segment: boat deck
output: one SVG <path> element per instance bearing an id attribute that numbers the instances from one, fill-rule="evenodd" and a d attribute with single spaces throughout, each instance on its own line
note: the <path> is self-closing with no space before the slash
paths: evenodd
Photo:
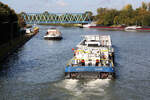
<path id="1" fill-rule="evenodd" d="M 113 56 L 114 50 L 111 45 L 111 40 L 109 35 L 86 35 L 82 41 L 77 45 L 77 49 L 75 50 L 74 51 L 74 57 L 70 60 L 65 68 L 65 76 L 67 76 L 69 78 L 79 78 L 84 77 L 85 74 L 80 74 L 83 73 L 87 73 L 88 71 L 88 75 L 97 75 L 94 77 L 103 78 L 107 78 L 108 76 L 112 76 L 113 78 L 114 72 L 114 58 Z M 93 73 L 97 73 L 98 74 L 93 74 Z"/>
<path id="2" fill-rule="evenodd" d="M 111 47 L 112 45 L 111 44 L 111 40 L 109 35 L 87 35 L 83 36 L 85 38 L 76 46 L 79 47 L 83 46 L 94 47 Z"/>

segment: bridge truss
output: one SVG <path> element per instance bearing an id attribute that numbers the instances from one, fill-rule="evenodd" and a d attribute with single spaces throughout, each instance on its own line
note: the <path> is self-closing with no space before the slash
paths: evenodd
<path id="1" fill-rule="evenodd" d="M 89 23 L 91 22 L 91 18 L 88 14 L 82 13 L 26 13 L 22 14 L 22 16 L 28 25 L 29 24 L 34 24 L 49 23 Z"/>

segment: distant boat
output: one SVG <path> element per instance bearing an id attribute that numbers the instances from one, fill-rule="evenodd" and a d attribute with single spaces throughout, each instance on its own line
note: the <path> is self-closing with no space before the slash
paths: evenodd
<path id="1" fill-rule="evenodd" d="M 39 27 L 35 27 L 31 28 L 26 28 L 26 32 L 27 34 L 34 33 L 38 33 L 39 31 Z"/>
<path id="2" fill-rule="evenodd" d="M 150 27 L 148 26 L 142 26 L 144 27 L 136 28 L 137 31 L 150 31 Z"/>
<path id="3" fill-rule="evenodd" d="M 92 26 L 96 26 L 95 22 L 91 22 L 93 23 L 86 24 L 81 27 L 85 28 L 90 28 Z"/>
<path id="4" fill-rule="evenodd" d="M 102 26 L 98 25 L 96 26 L 91 26 L 88 28 L 95 28 L 107 30 L 124 30 L 125 27 L 123 26 Z"/>
<path id="5" fill-rule="evenodd" d="M 124 30 L 127 31 L 135 31 L 139 28 L 143 28 L 140 26 L 128 26 L 127 28 L 126 26 Z"/>
<path id="6" fill-rule="evenodd" d="M 33 32 L 33 29 L 31 28 L 27 28 L 26 31 L 27 34 L 29 34 Z"/>
<path id="7" fill-rule="evenodd" d="M 33 26 L 33 33 L 38 33 L 39 31 L 39 27 L 35 26 L 34 28 Z"/>
<path id="8" fill-rule="evenodd" d="M 45 36 L 44 35 L 44 39 L 53 40 L 58 40 L 62 39 L 62 35 L 60 31 L 59 30 L 55 28 L 50 28 L 52 29 L 48 29 Z"/>

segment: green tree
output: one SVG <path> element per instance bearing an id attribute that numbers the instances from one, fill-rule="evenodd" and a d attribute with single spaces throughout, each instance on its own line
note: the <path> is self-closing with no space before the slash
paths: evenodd
<path id="1" fill-rule="evenodd" d="M 148 4 L 148 11 L 150 11 L 150 1 Z"/>
<path id="2" fill-rule="evenodd" d="M 91 11 L 87 11 L 86 10 L 85 15 L 89 15 L 88 16 L 92 21 L 94 19 L 93 14 Z M 86 20 L 87 20 L 87 19 L 86 18 Z"/>
<path id="3" fill-rule="evenodd" d="M 97 19 L 97 24 L 104 24 L 104 20 L 105 14 L 106 14 L 108 10 L 105 8 L 98 8 L 97 10 L 97 14 L 95 18 Z"/>
<path id="4" fill-rule="evenodd" d="M 117 25 L 119 24 L 119 17 L 117 16 L 115 16 L 113 22 L 116 26 Z"/>
<path id="5" fill-rule="evenodd" d="M 91 17 L 93 16 L 93 13 L 91 11 L 87 11 L 84 13 Z"/>
<path id="6" fill-rule="evenodd" d="M 123 25 L 121 24 L 130 25 L 135 25 L 150 26 L 150 3 L 148 3 L 142 2 L 142 3 L 141 7 L 135 9 L 135 10 L 133 9 L 131 4 L 126 4 L 128 5 L 124 6 L 122 10 L 109 9 L 105 8 L 98 8 L 97 11 L 97 16 L 96 14 L 95 18 L 97 22 L 97 24 L 106 25 L 106 26 L 115 25 L 120 25 L 118 24 Z"/>
<path id="7" fill-rule="evenodd" d="M 141 8 L 145 10 L 147 10 L 147 8 L 148 8 L 146 3 L 144 2 L 142 2 L 142 7 Z"/>
<path id="8" fill-rule="evenodd" d="M 7 4 L 2 4 L 4 3 L 0 2 L 0 25 L 1 29 L 0 31 L 1 35 L 0 40 L 1 40 L 0 44 L 3 43 L 8 42 L 10 39 L 15 38 L 19 36 L 20 36 L 19 30 L 20 32 L 20 26 L 21 28 L 20 24 L 21 20 L 20 22 L 19 20 L 21 16 L 20 16 L 17 14 L 16 14 L 14 10 L 10 8 Z"/>

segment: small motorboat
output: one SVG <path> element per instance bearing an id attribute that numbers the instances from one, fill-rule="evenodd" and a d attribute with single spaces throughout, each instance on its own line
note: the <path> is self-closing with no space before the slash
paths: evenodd
<path id="1" fill-rule="evenodd" d="M 96 26 L 96 23 L 94 22 L 86 24 L 85 24 L 80 28 L 90 28 L 92 26 Z"/>
<path id="2" fill-rule="evenodd" d="M 39 27 L 35 27 L 31 28 L 26 28 L 26 32 L 27 34 L 34 33 L 35 34 L 39 32 Z"/>
<path id="3" fill-rule="evenodd" d="M 44 39 L 53 40 L 61 40 L 62 39 L 62 35 L 60 31 L 59 30 L 55 28 L 50 28 L 52 29 L 48 29 L 45 36 L 44 35 Z"/>
<path id="4" fill-rule="evenodd" d="M 33 28 L 33 33 L 38 33 L 39 31 L 39 26 L 38 28 L 37 26 Z"/>
<path id="5" fill-rule="evenodd" d="M 129 27 L 125 27 L 125 31 L 135 31 L 139 28 L 141 28 L 141 26 L 127 26 Z"/>
<path id="6" fill-rule="evenodd" d="M 27 28 L 26 31 L 27 34 L 33 33 L 33 29 L 31 28 Z"/>

